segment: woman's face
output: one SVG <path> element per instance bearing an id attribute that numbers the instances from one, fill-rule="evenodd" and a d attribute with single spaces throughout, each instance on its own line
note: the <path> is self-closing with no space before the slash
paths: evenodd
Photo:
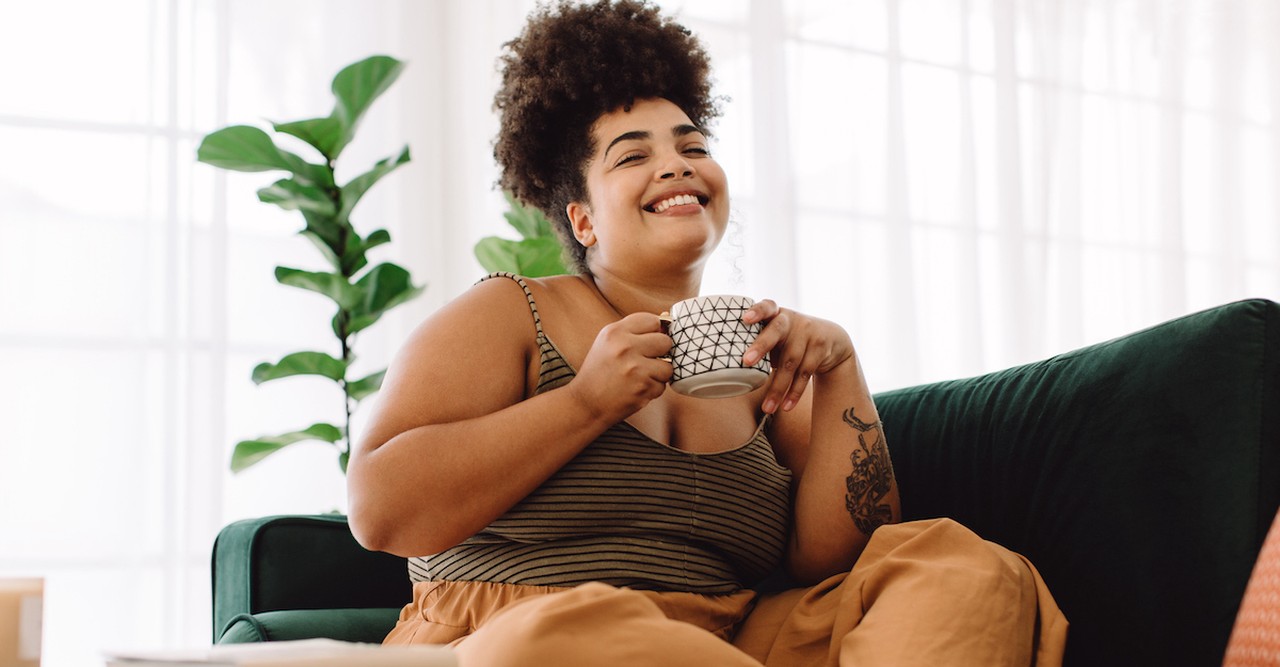
<path id="1" fill-rule="evenodd" d="M 727 225 L 729 207 L 727 183 L 723 170 L 710 155 L 707 138 L 676 105 L 662 98 L 637 101 L 629 111 L 616 110 L 600 117 L 591 130 L 595 148 L 585 170 L 589 202 L 571 202 L 567 210 L 578 241 L 588 246 L 588 263 L 592 268 L 621 269 L 619 261 L 644 263 L 640 265 L 659 269 L 700 266 L 720 242 Z"/>

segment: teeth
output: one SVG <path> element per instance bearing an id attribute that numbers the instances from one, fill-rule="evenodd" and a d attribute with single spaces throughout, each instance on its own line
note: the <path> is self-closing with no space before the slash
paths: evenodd
<path id="1" fill-rule="evenodd" d="M 700 203 L 698 198 L 693 195 L 683 194 L 659 202 L 653 206 L 653 210 L 657 213 L 661 213 L 672 206 L 692 204 Z"/>

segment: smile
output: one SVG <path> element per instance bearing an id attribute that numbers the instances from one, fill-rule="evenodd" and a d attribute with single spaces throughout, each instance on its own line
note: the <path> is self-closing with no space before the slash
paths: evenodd
<path id="1" fill-rule="evenodd" d="M 674 206 L 696 204 L 705 205 L 708 198 L 691 194 L 680 194 L 659 201 L 645 207 L 648 211 L 655 213 L 661 213 Z"/>

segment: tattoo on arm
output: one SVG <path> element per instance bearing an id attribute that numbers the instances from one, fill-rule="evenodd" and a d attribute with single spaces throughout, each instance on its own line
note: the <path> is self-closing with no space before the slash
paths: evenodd
<path id="1" fill-rule="evenodd" d="M 855 416 L 854 409 L 850 408 L 842 414 L 844 422 L 858 432 L 858 446 L 851 454 L 852 471 L 846 480 L 847 489 L 846 506 L 857 528 L 866 535 L 870 535 L 876 528 L 892 521 L 892 507 L 886 499 L 891 489 L 894 477 L 890 458 L 886 446 L 881 422 L 865 422 Z"/>

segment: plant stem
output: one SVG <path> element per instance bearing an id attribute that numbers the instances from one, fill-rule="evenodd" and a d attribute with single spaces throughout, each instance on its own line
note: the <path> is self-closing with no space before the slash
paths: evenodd
<path id="1" fill-rule="evenodd" d="M 348 381 L 344 372 L 344 376 L 340 383 L 343 393 L 343 398 L 345 417 L 343 436 L 343 445 L 341 453 L 349 453 L 352 445 L 351 436 L 352 400 Z M 346 319 L 345 316 L 342 326 L 341 346 L 343 363 L 348 365 L 351 361 L 351 349 L 349 343 L 349 336 L 346 331 Z"/>
<path id="2" fill-rule="evenodd" d="M 352 446 L 351 435 L 352 402 L 347 374 L 352 358 L 352 353 L 348 328 L 353 313 L 340 306 L 338 315 L 339 321 L 338 334 L 341 350 L 341 356 L 344 366 L 343 376 L 339 383 L 343 393 L 344 420 L 343 435 L 339 445 L 340 455 L 349 455 Z M 348 220 L 339 225 L 338 247 L 334 249 L 339 258 L 339 270 L 349 283 L 355 272 L 347 268 L 347 246 L 350 241 L 350 224 Z M 334 184 L 328 192 L 336 211 L 342 210 L 343 193 L 336 180 L 336 159 L 328 158 L 326 164 L 330 175 L 330 179 Z"/>

